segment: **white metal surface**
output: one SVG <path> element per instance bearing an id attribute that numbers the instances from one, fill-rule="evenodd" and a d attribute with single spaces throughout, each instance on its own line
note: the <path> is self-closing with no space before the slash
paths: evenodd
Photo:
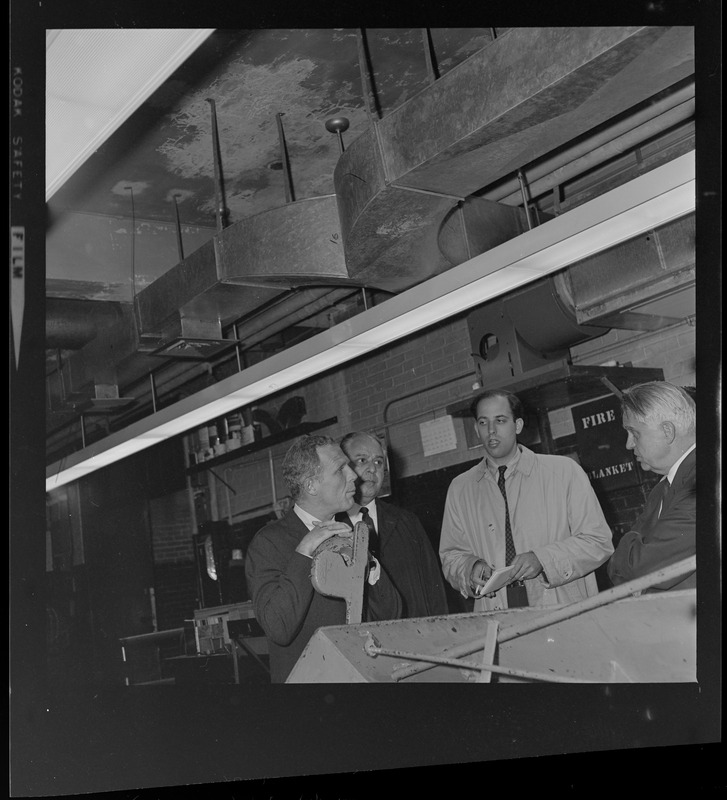
<path id="1" fill-rule="evenodd" d="M 620 600 L 576 617 L 564 620 L 498 645 L 495 662 L 504 667 L 583 681 L 605 683 L 634 682 L 696 682 L 696 589 L 643 595 Z M 373 635 L 382 648 L 437 655 L 454 645 L 485 637 L 489 624 L 497 622 L 502 637 L 507 628 L 552 612 L 552 608 L 520 608 L 511 610 L 388 621 L 321 628 L 314 635 L 288 678 L 287 683 L 393 682 L 392 674 L 406 663 L 402 659 L 385 655 L 369 656 L 364 647 L 368 636 Z M 478 675 L 472 670 L 439 665 L 405 678 L 399 682 L 478 682 Z M 521 678 L 493 674 L 492 682 L 522 682 Z"/>

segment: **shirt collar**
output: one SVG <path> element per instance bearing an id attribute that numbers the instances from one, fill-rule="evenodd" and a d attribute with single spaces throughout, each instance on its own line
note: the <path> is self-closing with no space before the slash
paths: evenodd
<path id="1" fill-rule="evenodd" d="M 536 462 L 536 457 L 534 452 L 524 445 L 518 443 L 517 451 L 512 460 L 507 466 L 511 469 L 515 467 L 526 476 L 530 474 Z M 484 457 L 476 466 L 476 480 L 479 481 L 487 474 L 495 480 L 497 480 L 497 469 L 492 473 L 488 467 L 487 457 Z"/>
<path id="2" fill-rule="evenodd" d="M 293 510 L 296 514 L 306 526 L 309 531 L 313 529 L 314 523 L 322 521 L 312 515 L 296 503 L 293 508 Z"/>
<path id="3" fill-rule="evenodd" d="M 521 454 L 521 446 L 517 444 L 514 454 L 506 466 L 509 471 L 512 471 L 517 465 L 520 460 Z M 486 467 L 495 480 L 499 477 L 499 467 L 502 466 L 489 461 L 490 460 L 485 456 L 485 461 Z"/>

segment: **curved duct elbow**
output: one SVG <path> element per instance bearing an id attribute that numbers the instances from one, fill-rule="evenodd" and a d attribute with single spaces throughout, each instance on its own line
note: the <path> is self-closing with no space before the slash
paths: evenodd
<path id="1" fill-rule="evenodd" d="M 555 360 L 567 357 L 569 348 L 585 341 L 606 334 L 610 328 L 582 325 L 577 321 L 571 296 L 567 288 L 567 273 L 547 277 L 507 296 L 481 306 L 469 315 L 468 323 L 473 355 L 480 381 L 483 386 L 497 387 L 528 372 L 549 365 Z"/>
<path id="2" fill-rule="evenodd" d="M 519 337 L 534 351 L 544 356 L 557 354 L 562 355 L 571 347 L 588 340 L 599 337 L 609 332 L 610 328 L 579 324 L 576 317 L 575 306 L 572 295 L 569 290 L 567 272 L 554 275 L 514 292 L 504 300 L 505 311 L 511 320 Z"/>
<path id="3" fill-rule="evenodd" d="M 447 214 L 440 225 L 437 235 L 439 249 L 449 265 L 456 266 L 521 234 L 528 230 L 525 213 L 522 209 L 501 204 L 473 196 L 466 198 Z"/>

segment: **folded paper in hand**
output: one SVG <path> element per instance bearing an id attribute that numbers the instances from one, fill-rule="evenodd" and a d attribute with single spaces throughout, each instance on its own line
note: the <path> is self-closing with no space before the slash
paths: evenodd
<path id="1" fill-rule="evenodd" d="M 478 588 L 477 595 L 480 596 L 497 591 L 508 583 L 516 566 L 512 565 L 503 568 L 495 569 L 485 584 Z"/>

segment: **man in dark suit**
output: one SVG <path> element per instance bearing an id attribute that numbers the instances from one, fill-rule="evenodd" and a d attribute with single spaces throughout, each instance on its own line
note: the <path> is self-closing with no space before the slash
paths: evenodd
<path id="1" fill-rule="evenodd" d="M 665 476 L 650 493 L 643 511 L 630 530 L 621 539 L 608 565 L 608 575 L 615 585 L 647 574 L 695 554 L 696 522 L 696 406 L 690 394 L 681 388 L 666 382 L 655 381 L 637 385 L 625 390 L 621 399 L 623 426 L 627 433 L 626 447 L 632 450 L 643 468 Z M 696 571 L 657 585 L 645 591 L 653 592 L 696 587 Z"/>
<path id="2" fill-rule="evenodd" d="M 421 523 L 413 513 L 377 498 L 383 484 L 385 472 L 385 455 L 378 437 L 366 432 L 351 432 L 342 439 L 341 446 L 357 476 L 355 501 L 349 509 L 336 517 L 352 525 L 361 520 L 364 513 L 368 518 L 370 530 L 369 546 L 403 599 L 402 618 L 420 617 L 447 614 L 448 607 L 440 565 L 433 548 Z"/>
<path id="3" fill-rule="evenodd" d="M 311 559 L 318 546 L 332 536 L 352 537 L 351 527 L 334 520 L 335 513 L 348 509 L 354 501 L 356 475 L 348 464 L 348 459 L 334 440 L 326 436 L 306 435 L 295 441 L 286 454 L 283 464 L 283 475 L 295 505 L 281 519 L 270 522 L 257 533 L 247 551 L 245 569 L 255 614 L 268 639 L 272 683 L 284 682 L 316 629 L 322 626 L 343 625 L 346 621 L 346 601 L 340 598 L 325 596 L 315 590 L 311 581 Z M 366 577 L 367 587 L 364 614 L 365 620 L 394 619 L 401 615 L 401 599 L 380 565 L 374 559 Z"/>

